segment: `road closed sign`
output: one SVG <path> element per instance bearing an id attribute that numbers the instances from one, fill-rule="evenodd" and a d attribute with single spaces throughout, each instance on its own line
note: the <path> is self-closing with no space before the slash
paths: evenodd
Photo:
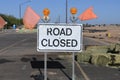
<path id="1" fill-rule="evenodd" d="M 80 24 L 40 24 L 38 25 L 37 38 L 37 50 L 40 52 L 80 52 L 82 49 L 82 25 Z"/>

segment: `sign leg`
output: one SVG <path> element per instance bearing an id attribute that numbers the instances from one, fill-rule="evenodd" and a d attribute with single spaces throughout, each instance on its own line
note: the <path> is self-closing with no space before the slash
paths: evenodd
<path id="1" fill-rule="evenodd" d="M 72 55 L 72 80 L 75 80 L 75 63 L 74 62 L 75 58 L 74 58 L 75 56 L 75 52 L 73 52 Z"/>
<path id="2" fill-rule="evenodd" d="M 47 53 L 44 53 L 44 80 L 47 80 Z"/>

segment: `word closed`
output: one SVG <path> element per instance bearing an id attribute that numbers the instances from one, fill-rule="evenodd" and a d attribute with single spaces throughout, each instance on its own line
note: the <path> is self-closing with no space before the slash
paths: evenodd
<path id="1" fill-rule="evenodd" d="M 62 24 L 58 25 L 54 24 L 50 25 L 52 24 L 48 24 L 46 25 L 42 24 L 38 26 L 38 45 L 37 47 L 38 51 L 52 52 L 56 51 L 60 52 L 58 51 L 62 52 L 60 51 L 69 51 L 67 52 L 76 51 L 80 51 L 81 49 L 81 44 L 82 40 L 81 42 L 82 38 L 81 40 L 82 34 L 82 30 L 81 25 L 68 25 L 64 24 L 64 25 Z"/>

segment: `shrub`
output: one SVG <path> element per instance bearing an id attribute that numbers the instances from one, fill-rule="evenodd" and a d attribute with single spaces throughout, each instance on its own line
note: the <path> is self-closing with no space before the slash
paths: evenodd
<path id="1" fill-rule="evenodd" d="M 91 63 L 92 63 L 96 65 L 105 66 L 109 63 L 110 59 L 107 57 L 103 55 L 94 55 L 96 56 L 92 56 Z"/>
<path id="2" fill-rule="evenodd" d="M 80 62 L 89 62 L 91 57 L 91 54 L 87 53 L 79 53 L 77 56 L 77 61 Z"/>
<path id="3" fill-rule="evenodd" d="M 108 46 L 89 46 L 87 49 L 87 51 L 91 51 L 93 53 L 107 53 L 108 49 Z"/>

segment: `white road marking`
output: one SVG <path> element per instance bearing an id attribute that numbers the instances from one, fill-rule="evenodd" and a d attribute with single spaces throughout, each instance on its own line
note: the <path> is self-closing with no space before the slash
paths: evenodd
<path id="1" fill-rule="evenodd" d="M 22 68 L 22 70 L 25 70 L 27 66 L 28 65 L 24 65 Z"/>
<path id="2" fill-rule="evenodd" d="M 81 67 L 78 63 L 78 62 L 75 61 L 75 62 L 77 65 L 79 69 L 83 76 L 84 76 L 85 80 L 90 80 L 90 79 Z"/>
<path id="3" fill-rule="evenodd" d="M 0 49 L 0 55 L 6 50 L 18 44 L 27 40 L 28 39 L 25 39 L 21 40 L 9 46 L 2 49 Z"/>

